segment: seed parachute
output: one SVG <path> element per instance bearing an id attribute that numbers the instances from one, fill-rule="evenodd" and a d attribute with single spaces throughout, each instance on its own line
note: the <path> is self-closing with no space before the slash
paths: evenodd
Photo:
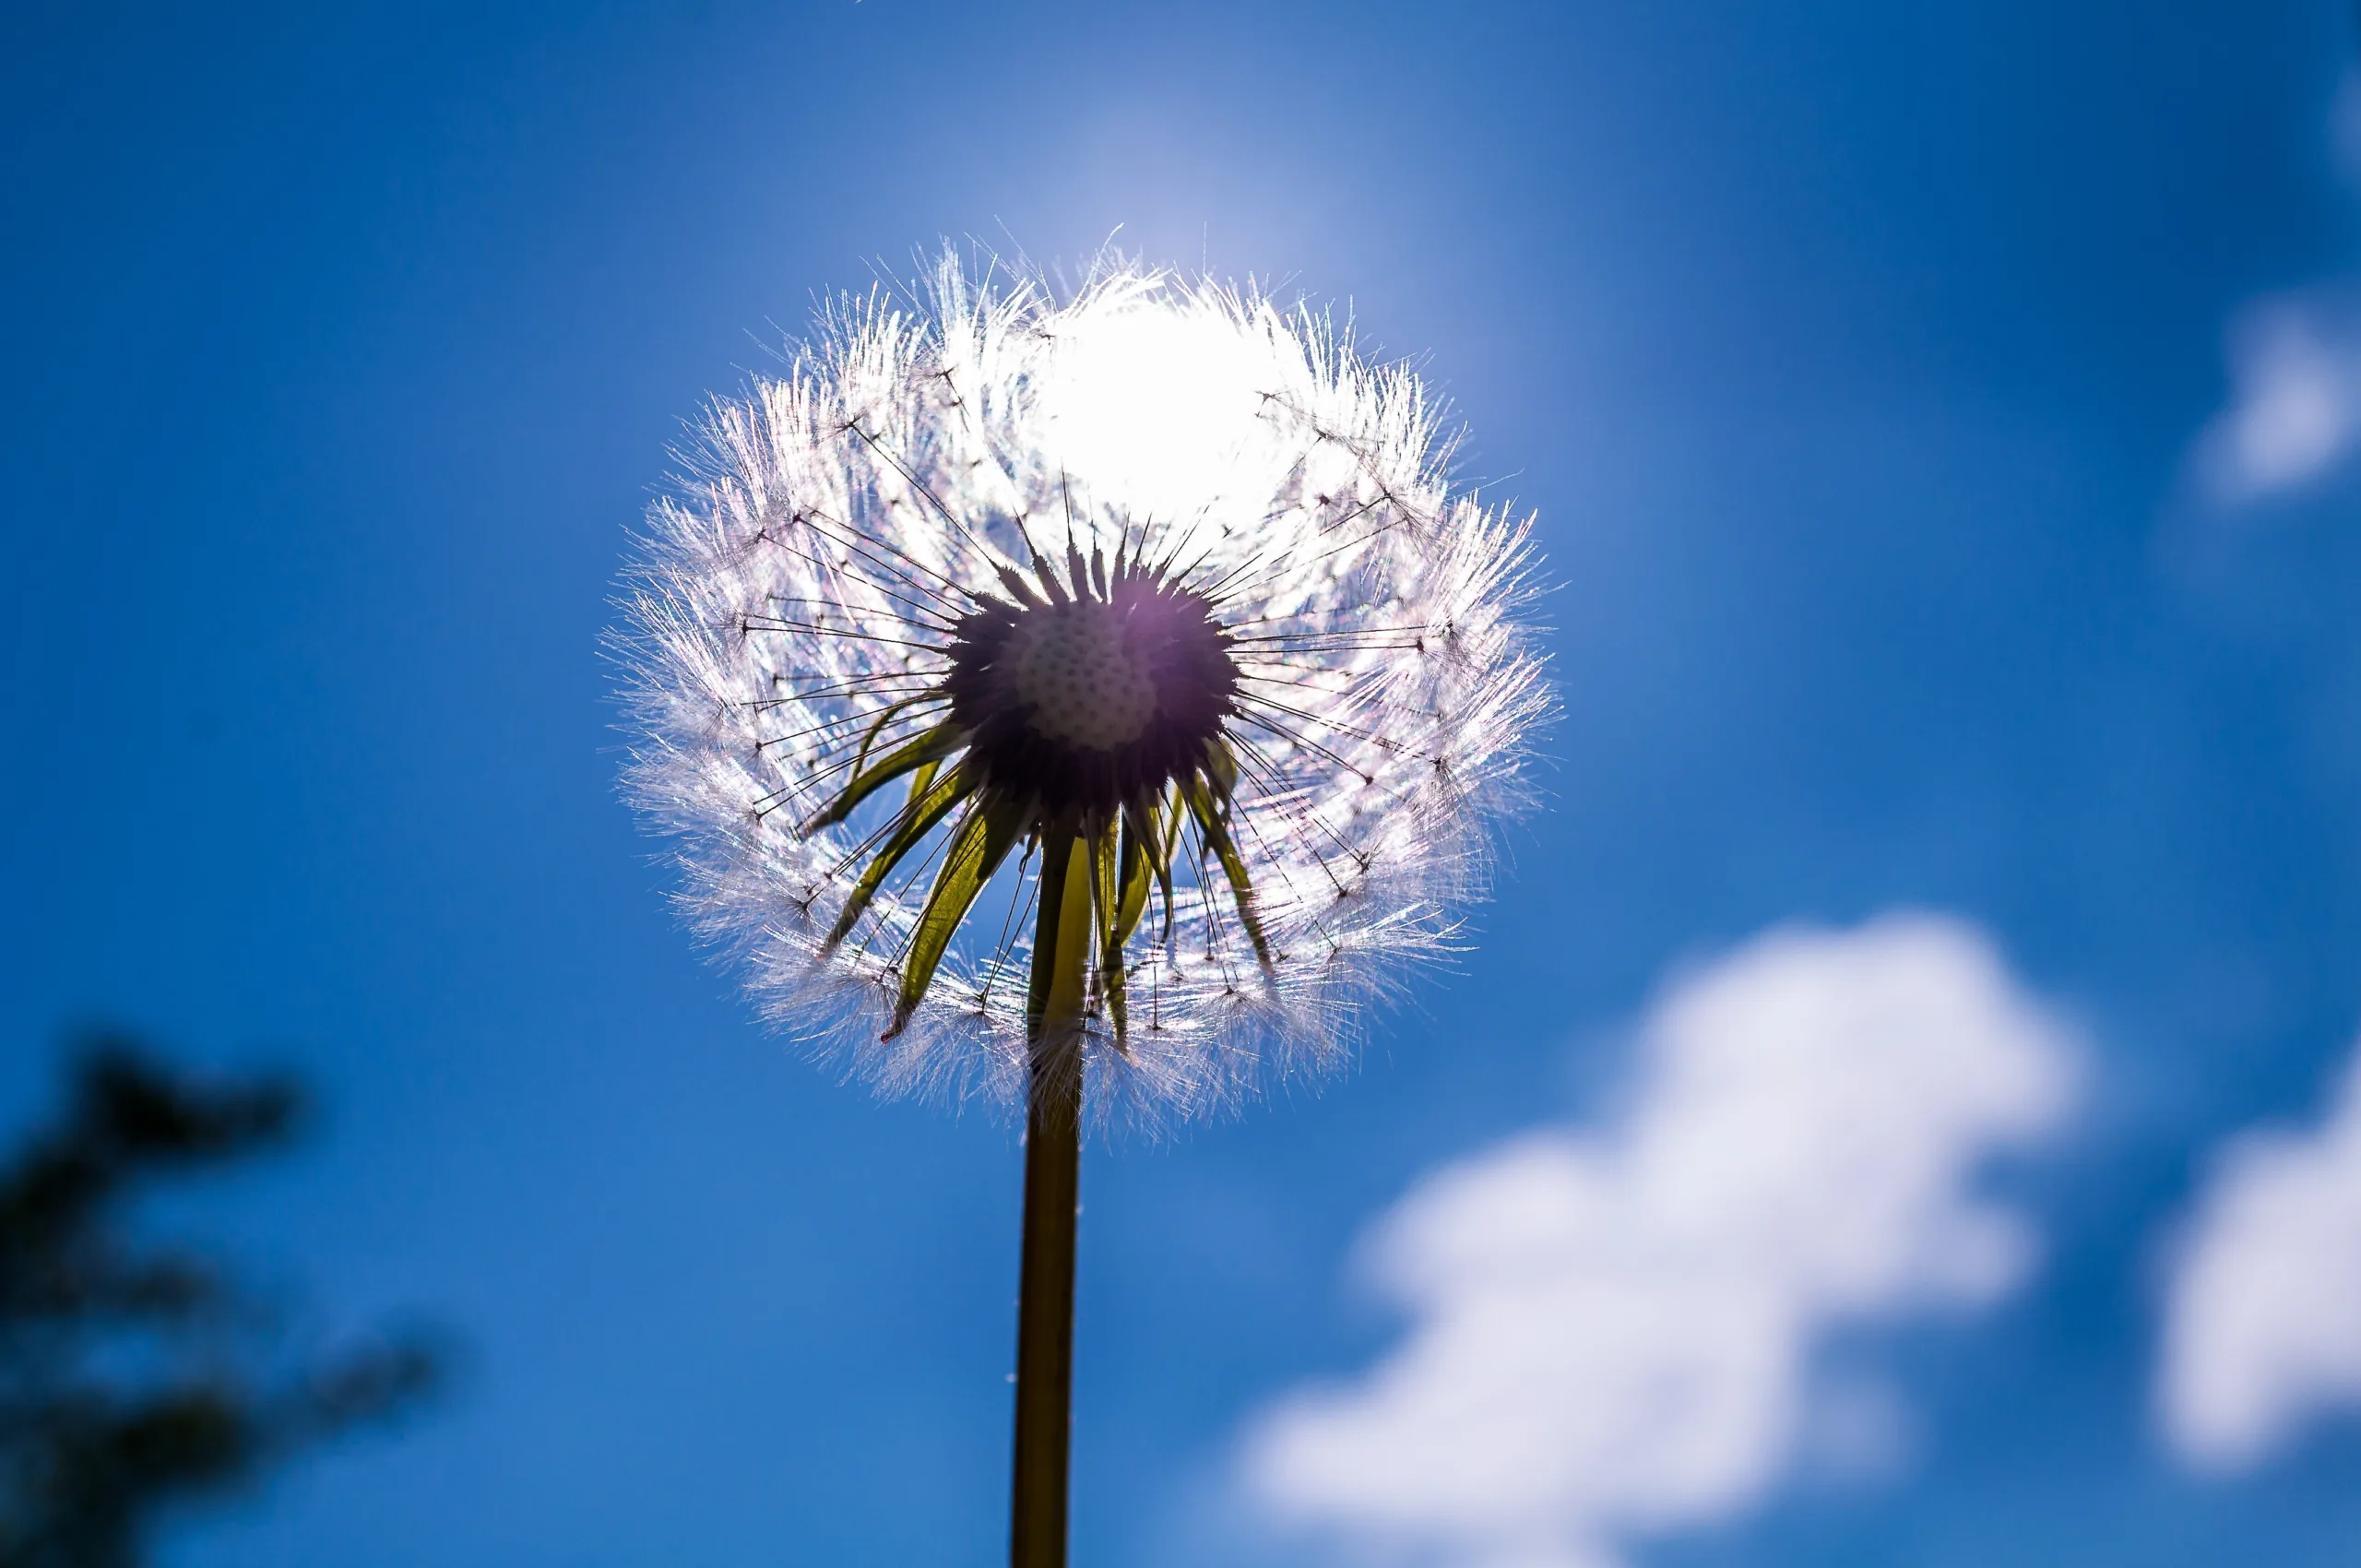
<path id="1" fill-rule="evenodd" d="M 675 493 L 655 507 L 627 605 L 632 796 L 679 840 L 692 919 L 741 955 L 770 1016 L 891 1090 L 1020 1098 L 1045 1051 L 1072 1061 L 1094 1109 L 1161 1118 L 1226 1107 L 1268 1081 L 1326 1068 L 1345 1055 L 1358 1004 L 1448 946 L 1456 908 L 1483 889 L 1490 814 L 1513 804 L 1526 732 L 1549 704 L 1529 627 L 1526 525 L 1449 490 L 1434 412 L 1410 371 L 1366 363 L 1324 319 L 1243 291 L 1106 259 L 1065 299 L 1037 275 L 992 270 L 979 283 L 947 255 L 920 291 L 840 303 L 782 376 L 711 408 Z M 1075 955 L 1072 998 L 1050 996 L 1059 946 Z"/>

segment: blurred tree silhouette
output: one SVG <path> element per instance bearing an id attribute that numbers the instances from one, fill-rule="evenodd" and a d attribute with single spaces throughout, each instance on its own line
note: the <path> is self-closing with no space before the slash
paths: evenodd
<path id="1" fill-rule="evenodd" d="M 254 1484 L 306 1447 L 413 1406 L 436 1383 L 442 1360 L 433 1340 L 412 1335 L 304 1360 L 291 1355 L 267 1302 L 219 1265 L 194 1253 L 145 1242 L 132 1233 L 128 1207 L 144 1188 L 240 1162 L 287 1142 L 301 1122 L 304 1099 L 294 1079 L 276 1074 L 200 1083 L 162 1065 L 131 1039 L 104 1034 L 83 1040 L 73 1054 L 71 1099 L 61 1115 L 0 1161 L 0 1568 L 129 1568 L 142 1562 L 160 1517 L 174 1505 Z"/>

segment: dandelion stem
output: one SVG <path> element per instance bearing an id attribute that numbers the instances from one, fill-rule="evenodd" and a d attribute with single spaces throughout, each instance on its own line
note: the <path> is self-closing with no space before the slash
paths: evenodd
<path id="1" fill-rule="evenodd" d="M 1011 1546 L 1011 1568 L 1065 1568 L 1067 1534 L 1073 1314 L 1083 1077 L 1079 1039 L 1091 952 L 1091 843 L 1069 820 L 1045 833 L 1028 1010 L 1028 1101 L 1019 1317 Z"/>

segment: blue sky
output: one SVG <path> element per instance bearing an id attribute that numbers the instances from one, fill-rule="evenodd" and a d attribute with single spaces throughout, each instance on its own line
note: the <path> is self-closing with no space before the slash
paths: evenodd
<path id="1" fill-rule="evenodd" d="M 1913 1435 L 1861 1476 L 1786 1464 L 1750 1494 L 1608 1542 L 1637 1564 L 2346 1562 L 2361 1529 L 2361 1427 L 2331 1408 L 2228 1475 L 2188 1464 L 2153 1413 L 2175 1270 L 2231 1139 L 2256 1124 L 2319 1125 L 2361 1019 L 2361 485 L 2343 460 L 2361 432 L 2361 174 L 2339 152 L 2350 17 L 2319 3 L 1085 6 L 679 2 L 657 6 L 62 7 L 13 18 L 1 68 L 6 573 L 2 1110 L 34 1113 L 61 1024 L 121 1018 L 211 1061 L 300 1063 L 334 1111 L 320 1144 L 192 1216 L 344 1322 L 425 1309 L 469 1332 L 473 1367 L 447 1409 L 401 1440 L 362 1443 L 173 1540 L 176 1565 L 990 1563 L 1001 1544 L 1019 1151 L 991 1115 L 869 1100 L 771 1040 L 668 915 L 652 849 L 619 802 L 601 633 L 625 540 L 700 400 L 764 370 L 820 295 L 897 273 L 945 234 L 1072 260 L 1111 235 L 1151 259 L 1288 282 L 1351 312 L 1368 345 L 1418 360 L 1470 428 L 1464 470 L 1537 508 L 1563 720 L 1477 949 L 1382 1027 L 1353 1076 L 1160 1146 L 1093 1149 L 1086 1167 L 1077 1378 L 1076 1560 L 1166 1567 L 1239 1561 L 1240 1434 L 1306 1381 L 1360 1376 L 1416 1325 L 1356 1281 L 1357 1238 L 1430 1173 L 1543 1123 L 1610 1144 L 1643 1091 L 1650 1009 L 1764 929 L 1931 909 L 1966 923 L 2076 1041 L 2077 1110 L 1974 1182 L 2039 1244 L 2011 1284 L 1974 1307 L 1833 1322 L 1812 1357 L 1869 1367 Z"/>

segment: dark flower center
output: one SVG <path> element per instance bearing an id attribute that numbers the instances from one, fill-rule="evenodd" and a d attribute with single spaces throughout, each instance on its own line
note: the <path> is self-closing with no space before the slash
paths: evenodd
<path id="1" fill-rule="evenodd" d="M 1240 675 L 1208 601 L 1150 573 L 1119 571 L 1110 583 L 1081 575 L 1074 597 L 1054 588 L 1049 599 L 1026 591 L 1018 604 L 991 599 L 958 623 L 943 688 L 952 699 L 952 719 L 968 735 L 967 765 L 984 784 L 1014 799 L 1035 799 L 1044 818 L 1075 810 L 1104 823 L 1125 802 L 1160 796 L 1168 785 L 1201 767 L 1233 706 Z"/>

